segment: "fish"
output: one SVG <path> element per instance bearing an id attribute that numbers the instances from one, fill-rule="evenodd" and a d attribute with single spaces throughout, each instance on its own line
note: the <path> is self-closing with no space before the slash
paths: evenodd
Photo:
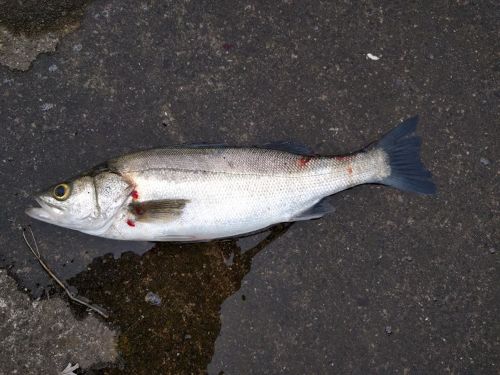
<path id="1" fill-rule="evenodd" d="M 380 184 L 406 191 L 432 195 L 437 191 L 431 175 L 420 159 L 421 139 L 416 133 L 418 115 L 402 122 L 378 141 L 356 152 L 340 156 L 316 155 L 305 147 L 287 142 L 267 145 L 262 147 L 233 147 L 217 145 L 189 145 L 143 150 L 111 159 L 74 178 L 55 184 L 45 191 L 34 196 L 39 206 L 28 208 L 25 213 L 34 219 L 96 236 L 120 240 L 153 241 L 202 241 L 239 236 L 260 231 L 279 223 L 318 219 L 334 210 L 326 198 L 338 192 L 362 184 Z"/>

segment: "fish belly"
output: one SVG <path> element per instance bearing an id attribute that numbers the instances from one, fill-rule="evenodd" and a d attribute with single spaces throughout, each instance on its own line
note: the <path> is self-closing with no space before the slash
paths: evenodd
<path id="1" fill-rule="evenodd" d="M 130 240 L 181 241 L 191 240 L 196 241 L 234 236 L 259 230 L 277 223 L 290 221 L 301 212 L 312 206 L 325 196 L 330 194 L 331 186 L 327 179 L 316 176 L 275 176 L 243 175 L 207 172 L 165 171 L 159 174 L 157 170 L 155 174 L 139 173 L 129 176 L 135 183 L 138 201 L 173 200 L 177 199 L 188 200 L 179 216 L 165 221 L 130 222 L 129 211 L 124 210 L 105 236 Z"/>

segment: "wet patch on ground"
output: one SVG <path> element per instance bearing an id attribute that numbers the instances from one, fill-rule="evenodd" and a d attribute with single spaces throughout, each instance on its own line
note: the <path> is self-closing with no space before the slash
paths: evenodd
<path id="1" fill-rule="evenodd" d="M 160 243 L 142 256 L 128 252 L 117 259 L 109 255 L 94 260 L 86 271 L 69 280 L 69 284 L 76 287 L 80 293 L 106 309 L 110 315 L 109 322 L 119 331 L 118 348 L 121 358 L 116 365 L 98 373 L 113 374 L 148 374 L 152 373 L 175 374 L 185 374 L 204 373 L 214 353 L 215 342 L 221 329 L 221 306 L 225 300 L 239 290 L 243 278 L 250 270 L 253 257 L 285 232 L 290 225 L 280 225 L 273 228 L 266 237 L 246 251 L 242 250 L 236 239 L 205 243 L 184 244 Z M 81 314 L 83 310 L 73 304 L 76 313 Z"/>
<path id="2" fill-rule="evenodd" d="M 10 1 L 8 0 L 1 3 L 2 11 L 0 18 L 0 26 L 5 27 L 16 34 L 22 33 L 28 36 L 34 36 L 41 33 L 52 32 L 57 32 L 68 25 L 77 23 L 83 17 L 86 7 L 94 0 L 40 0 Z"/>
<path id="3" fill-rule="evenodd" d="M 62 37 L 77 29 L 88 5 L 93 0 L 44 0 L 40 1 L 30 0 L 26 1 L 5 1 L 0 4 L 2 10 L 0 14 L 0 63 L 10 68 L 23 71 L 29 69 L 31 63 L 40 53 L 53 52 Z"/>

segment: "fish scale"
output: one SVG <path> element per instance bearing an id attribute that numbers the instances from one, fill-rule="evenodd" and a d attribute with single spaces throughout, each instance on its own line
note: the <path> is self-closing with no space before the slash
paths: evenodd
<path id="1" fill-rule="evenodd" d="M 182 154 L 182 150 L 175 149 L 176 159 L 172 164 L 172 150 L 157 150 L 142 154 L 136 159 L 154 157 L 145 162 L 129 164 L 121 159 L 112 165 L 124 176 L 133 183 L 140 201 L 154 201 L 164 199 L 185 199 L 189 201 L 179 218 L 156 223 L 135 221 L 136 225 L 131 229 L 126 220 L 137 220 L 133 215 L 117 219 L 115 225 L 106 233 L 109 237 L 135 239 L 141 236 L 158 240 L 176 239 L 189 236 L 192 241 L 232 236 L 258 230 L 278 222 L 300 220 L 300 214 L 328 195 L 373 178 L 383 167 L 373 168 L 375 163 L 383 163 L 383 155 L 375 156 L 380 151 L 376 150 L 346 158 L 308 157 L 308 163 L 300 163 L 304 156 L 277 151 L 250 149 L 203 150 L 203 153 L 192 153 Z M 137 165 L 147 165 L 146 170 L 138 170 Z M 352 173 L 346 172 L 351 167 Z"/>

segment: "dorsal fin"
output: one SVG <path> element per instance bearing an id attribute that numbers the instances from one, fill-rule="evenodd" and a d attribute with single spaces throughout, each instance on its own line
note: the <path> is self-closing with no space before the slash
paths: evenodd
<path id="1" fill-rule="evenodd" d="M 310 156 L 314 155 L 313 150 L 309 147 L 303 144 L 297 142 L 289 141 L 281 141 L 279 142 L 273 142 L 264 144 L 261 148 L 283 151 L 295 154 L 302 155 L 310 155 Z"/>
<path id="2" fill-rule="evenodd" d="M 231 147 L 227 145 L 222 143 L 218 143 L 214 144 L 210 143 L 186 143 L 188 144 L 177 145 L 171 147 L 180 148 L 228 148 Z"/>

